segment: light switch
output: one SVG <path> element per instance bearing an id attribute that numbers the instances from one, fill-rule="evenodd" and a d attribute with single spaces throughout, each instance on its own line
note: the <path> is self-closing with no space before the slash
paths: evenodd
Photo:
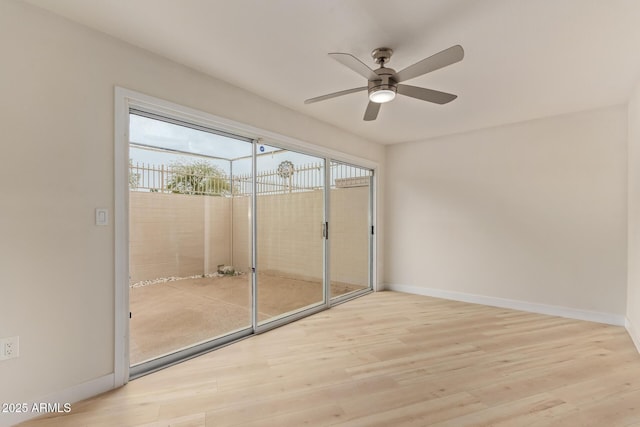
<path id="1" fill-rule="evenodd" d="M 104 226 L 108 225 L 108 209 L 104 208 L 97 208 L 95 212 L 95 217 L 96 225 L 100 226 Z"/>

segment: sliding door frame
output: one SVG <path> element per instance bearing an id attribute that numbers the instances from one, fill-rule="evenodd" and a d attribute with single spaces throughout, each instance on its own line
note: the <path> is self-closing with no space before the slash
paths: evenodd
<path id="1" fill-rule="evenodd" d="M 328 234 L 325 234 L 322 239 L 322 256 L 323 268 L 322 272 L 323 300 L 319 303 L 307 308 L 297 310 L 261 324 L 257 320 L 254 324 L 255 333 L 259 334 L 330 308 L 330 297 L 329 267 L 328 263 L 329 259 L 329 253 Z M 323 161 L 323 178 L 323 223 L 327 224 L 329 213 L 329 193 L 327 185 L 329 181 L 327 174 L 329 167 L 329 158 L 324 155 L 320 156 L 314 155 L 299 149 L 290 149 L 277 143 L 269 143 L 270 146 L 296 152 L 302 154 L 315 156 Z M 253 205 L 256 213 L 252 218 L 252 222 L 254 227 L 254 262 L 253 267 L 254 283 L 257 283 L 257 273 L 260 269 L 257 254 L 258 249 L 257 242 L 257 209 L 256 204 Z M 254 142 L 254 156 L 253 160 L 254 170 L 254 183 L 253 188 L 256 189 L 257 166 L 256 155 L 257 144 L 265 143 L 261 138 Z M 254 308 L 253 312 L 257 315 L 258 307 L 257 294 L 259 291 L 259 286 L 254 286 Z M 257 199 L 257 192 L 253 191 L 252 198 Z"/>
<path id="2" fill-rule="evenodd" d="M 376 194 L 374 190 L 378 167 L 378 163 L 330 149 L 321 147 L 279 134 L 234 121 L 120 87 L 115 87 L 114 120 L 115 127 L 114 156 L 114 183 L 115 187 L 114 220 L 115 245 L 114 258 L 114 279 L 115 312 L 114 335 L 114 388 L 126 384 L 136 372 L 129 365 L 129 200 L 128 175 L 129 149 L 129 113 L 132 109 L 144 111 L 179 121 L 201 125 L 245 140 L 251 140 L 253 145 L 252 155 L 253 189 L 251 202 L 252 258 L 251 298 L 253 303 L 251 327 L 194 347 L 190 354 L 177 360 L 160 358 L 157 365 L 151 366 L 149 372 L 199 355 L 254 334 L 259 334 L 326 309 L 332 306 L 376 289 L 377 278 L 375 234 L 370 239 L 370 289 L 356 292 L 346 298 L 330 299 L 329 243 L 327 237 L 323 238 L 323 272 L 324 302 L 318 305 L 289 315 L 259 326 L 256 311 L 258 290 L 256 286 L 257 258 L 256 171 L 256 149 L 258 142 L 319 157 L 324 159 L 324 220 L 329 223 L 330 185 L 330 161 L 343 162 L 372 170 L 373 174 L 370 195 L 370 223 L 375 226 L 376 216 Z"/>
<path id="3" fill-rule="evenodd" d="M 367 288 L 331 298 L 330 283 L 330 270 L 327 270 L 327 276 L 329 289 L 328 292 L 330 306 L 335 306 L 359 297 L 366 294 L 376 291 L 375 284 L 375 256 L 374 254 L 376 233 L 375 226 L 375 202 L 374 204 L 376 170 L 371 168 L 334 159 L 330 159 L 335 163 L 340 163 L 348 166 L 371 170 L 371 174 L 369 178 L 368 216 L 367 214 L 369 231 L 368 234 L 368 255 L 367 278 Z M 330 176 L 326 185 L 329 188 L 331 180 Z M 329 215 L 329 211 L 327 206 L 327 215 Z M 327 256 L 331 254 L 328 251 Z"/>

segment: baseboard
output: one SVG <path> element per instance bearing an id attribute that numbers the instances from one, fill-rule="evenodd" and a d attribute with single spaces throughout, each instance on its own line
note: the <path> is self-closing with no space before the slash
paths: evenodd
<path id="1" fill-rule="evenodd" d="M 384 289 L 389 290 L 445 299 L 510 309 L 569 318 L 619 326 L 625 326 L 625 316 L 615 314 L 598 312 L 544 304 L 479 295 L 465 293 L 431 288 L 427 288 L 413 285 L 393 284 L 387 284 Z"/>
<path id="2" fill-rule="evenodd" d="M 81 384 L 62 390 L 55 392 L 36 400 L 23 402 L 13 402 L 15 403 L 26 404 L 27 408 L 31 408 L 35 405 L 39 405 L 42 403 L 58 403 L 61 410 L 66 403 L 72 404 L 97 395 L 110 390 L 114 388 L 114 374 L 109 374 Z M 46 413 L 28 411 L 25 413 L 4 413 L 0 414 L 0 427 L 8 427 L 43 415 Z M 71 412 L 73 412 L 73 406 L 71 406 Z"/>
<path id="3" fill-rule="evenodd" d="M 631 338 L 635 346 L 639 353 L 640 353 L 640 337 L 639 330 L 634 327 L 634 326 L 628 318 L 625 318 L 625 327 Z"/>

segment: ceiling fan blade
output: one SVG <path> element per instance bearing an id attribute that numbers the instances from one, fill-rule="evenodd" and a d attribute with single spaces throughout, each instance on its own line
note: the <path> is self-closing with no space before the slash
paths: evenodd
<path id="1" fill-rule="evenodd" d="M 303 104 L 309 104 L 329 99 L 361 91 L 367 90 L 367 86 L 363 87 L 360 87 L 341 91 L 321 96 L 305 100 Z"/>
<path id="2" fill-rule="evenodd" d="M 363 120 L 366 121 L 372 121 L 376 119 L 378 115 L 381 105 L 380 103 L 375 103 L 370 101 L 366 109 Z"/>
<path id="3" fill-rule="evenodd" d="M 396 82 L 402 82 L 408 80 L 447 66 L 460 61 L 464 58 L 464 49 L 459 45 L 455 45 L 420 61 L 400 71 L 396 75 Z"/>
<path id="4" fill-rule="evenodd" d="M 379 78 L 375 72 L 365 64 L 353 55 L 345 53 L 328 53 L 331 57 L 342 64 L 369 80 L 374 80 Z"/>
<path id="5" fill-rule="evenodd" d="M 438 104 L 445 104 L 450 102 L 457 98 L 457 95 L 433 90 L 419 87 L 401 84 L 397 84 L 397 92 L 403 95 L 422 100 Z"/>

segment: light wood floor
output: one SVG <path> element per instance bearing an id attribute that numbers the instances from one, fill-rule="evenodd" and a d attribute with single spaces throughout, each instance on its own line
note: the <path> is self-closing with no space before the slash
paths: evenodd
<path id="1" fill-rule="evenodd" d="M 640 426 L 640 358 L 624 328 L 391 292 L 384 292 L 368 295 L 324 312 L 131 382 L 125 387 L 73 406 L 71 415 L 33 420 L 24 426 L 278 426 L 496 426 L 595 426 L 599 427 Z"/>

